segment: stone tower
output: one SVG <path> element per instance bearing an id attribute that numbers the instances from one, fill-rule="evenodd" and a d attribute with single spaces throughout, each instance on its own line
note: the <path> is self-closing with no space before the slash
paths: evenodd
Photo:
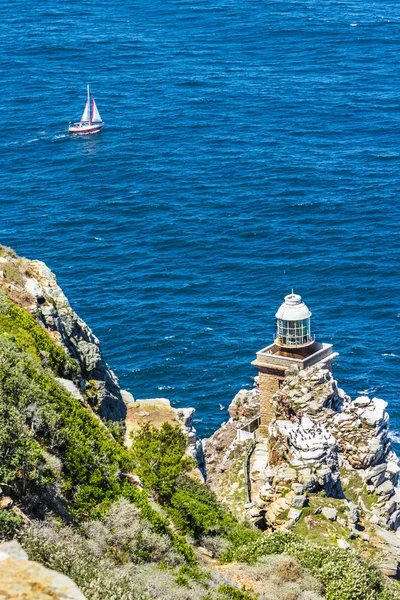
<path id="1" fill-rule="evenodd" d="M 310 319 L 312 314 L 302 300 L 301 296 L 296 294 L 292 293 L 286 296 L 276 314 L 277 322 L 277 331 L 274 343 L 259 351 L 255 360 L 251 363 L 257 367 L 259 375 L 260 405 L 260 435 L 268 435 L 269 426 L 274 417 L 274 412 L 272 404 L 272 397 L 279 388 L 288 368 L 294 367 L 300 370 L 318 364 L 331 370 L 332 362 L 336 355 L 333 351 L 331 344 L 317 343 L 311 333 L 311 326 Z"/>

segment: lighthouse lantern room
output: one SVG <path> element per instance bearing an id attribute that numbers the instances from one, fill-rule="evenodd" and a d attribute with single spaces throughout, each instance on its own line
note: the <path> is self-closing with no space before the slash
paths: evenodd
<path id="1" fill-rule="evenodd" d="M 277 322 L 277 336 L 275 340 L 276 344 L 283 347 L 294 348 L 301 346 L 306 346 L 314 342 L 311 335 L 311 330 L 310 319 L 312 314 L 302 300 L 301 296 L 292 292 L 292 293 L 286 296 L 284 300 L 276 314 Z"/>

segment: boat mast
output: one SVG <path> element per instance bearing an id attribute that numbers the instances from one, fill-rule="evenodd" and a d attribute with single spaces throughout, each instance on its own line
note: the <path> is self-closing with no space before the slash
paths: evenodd
<path id="1" fill-rule="evenodd" d="M 90 118 L 90 88 L 88 83 L 87 88 L 87 99 L 89 110 L 89 123 L 91 119 Z"/>

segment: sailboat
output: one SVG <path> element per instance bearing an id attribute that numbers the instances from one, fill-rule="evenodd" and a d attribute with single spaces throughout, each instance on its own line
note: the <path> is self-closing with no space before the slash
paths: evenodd
<path id="1" fill-rule="evenodd" d="M 87 99 L 84 111 L 80 121 L 76 123 L 70 123 L 68 129 L 70 133 L 83 135 L 84 134 L 96 133 L 100 131 L 104 124 L 98 110 L 93 96 L 91 97 L 89 84 L 87 87 Z"/>

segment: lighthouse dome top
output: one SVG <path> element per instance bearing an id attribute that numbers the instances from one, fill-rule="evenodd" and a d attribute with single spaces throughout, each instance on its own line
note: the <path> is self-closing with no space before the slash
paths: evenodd
<path id="1" fill-rule="evenodd" d="M 292 293 L 286 296 L 283 302 L 275 315 L 277 319 L 288 321 L 297 321 L 304 320 L 310 318 L 312 314 L 306 305 L 303 301 L 300 295 L 296 294 L 292 290 Z"/>

